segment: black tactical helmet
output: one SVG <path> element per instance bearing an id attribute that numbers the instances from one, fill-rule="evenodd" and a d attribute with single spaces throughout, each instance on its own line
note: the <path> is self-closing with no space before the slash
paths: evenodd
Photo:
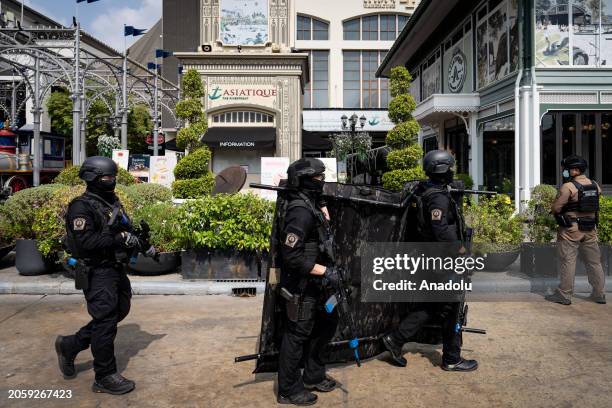
<path id="1" fill-rule="evenodd" d="M 288 179 L 288 187 L 299 187 L 301 178 L 318 176 L 324 174 L 325 170 L 325 165 L 321 160 L 314 158 L 303 158 L 294 162 L 289 166 L 287 171 Z"/>
<path id="2" fill-rule="evenodd" d="M 586 160 L 579 156 L 575 155 L 571 155 L 561 160 L 561 166 L 565 169 L 569 170 L 570 169 L 579 169 L 583 174 L 589 166 Z"/>
<path id="3" fill-rule="evenodd" d="M 434 174 L 444 174 L 453 169 L 453 167 L 455 164 L 455 159 L 448 151 L 444 150 L 435 150 L 429 152 L 424 156 L 423 161 L 423 169 L 427 175 Z"/>
<path id="4" fill-rule="evenodd" d="M 79 177 L 88 183 L 93 181 L 100 176 L 111 176 L 116 177 L 118 172 L 117 164 L 111 159 L 103 156 L 93 156 L 86 159 L 82 165 L 79 172 Z"/>

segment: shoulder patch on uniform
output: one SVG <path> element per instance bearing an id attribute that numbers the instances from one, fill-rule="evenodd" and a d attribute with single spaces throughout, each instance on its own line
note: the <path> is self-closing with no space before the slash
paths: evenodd
<path id="1" fill-rule="evenodd" d="M 298 242 L 299 240 L 300 239 L 298 235 L 294 233 L 288 233 L 286 237 L 285 244 L 287 246 L 293 249 Z"/>
<path id="2" fill-rule="evenodd" d="M 433 209 L 431 212 L 432 221 L 440 221 L 442 218 L 442 210 L 440 209 Z"/>
<path id="3" fill-rule="evenodd" d="M 76 231 L 81 231 L 85 229 L 86 221 L 86 219 L 84 218 L 75 218 L 73 221 L 73 230 Z"/>

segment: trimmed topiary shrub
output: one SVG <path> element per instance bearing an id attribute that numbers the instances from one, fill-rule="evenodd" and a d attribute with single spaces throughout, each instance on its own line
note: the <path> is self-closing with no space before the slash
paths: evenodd
<path id="1" fill-rule="evenodd" d="M 211 157 L 211 153 L 208 147 L 204 146 L 193 151 L 187 156 L 180 160 L 177 164 L 174 171 L 175 178 L 179 180 L 183 180 L 203 177 L 209 172 L 208 167 Z"/>
<path id="2" fill-rule="evenodd" d="M 389 117 L 396 125 L 387 135 L 386 144 L 393 149 L 387 156 L 387 167 L 391 170 L 383 175 L 382 181 L 385 188 L 393 190 L 401 190 L 407 182 L 424 178 L 425 175 L 420 165 L 420 161 L 423 156 L 423 150 L 417 143 L 420 127 L 417 121 L 413 118 L 412 113 L 416 107 L 416 102 L 409 92 L 412 78 L 406 67 L 399 66 L 392 69 L 389 84 L 393 98 L 389 105 Z"/>
<path id="3" fill-rule="evenodd" d="M 208 126 L 201 99 L 205 94 L 200 75 L 197 70 L 191 69 L 186 72 L 182 79 L 183 99 L 176 104 L 176 113 L 178 117 L 186 121 L 188 125 L 178 132 L 176 141 L 179 148 L 187 150 L 192 150 L 202 146 L 201 140 L 208 128 Z"/>
<path id="4" fill-rule="evenodd" d="M 204 176 L 196 179 L 176 180 L 172 183 L 172 190 L 175 198 L 184 199 L 189 199 L 200 198 L 208 195 L 212 192 L 215 182 L 214 176 L 210 173 L 209 173 Z"/>
<path id="5" fill-rule="evenodd" d="M 10 229 L 11 240 L 14 241 L 18 239 L 36 239 L 36 234 L 33 228 L 36 211 L 49 205 L 54 192 L 55 192 L 63 187 L 57 184 L 48 184 L 22 190 L 12 195 L 4 204 L 4 209 Z"/>
<path id="6" fill-rule="evenodd" d="M 168 188 L 159 184 L 153 183 L 140 183 L 129 186 L 124 190 L 129 199 L 134 213 L 138 212 L 141 208 L 160 202 L 171 203 L 172 199 L 172 191 Z"/>
<path id="7" fill-rule="evenodd" d="M 55 178 L 53 183 L 58 184 L 70 186 L 85 185 L 85 182 L 81 179 L 79 177 L 80 166 L 73 166 L 62 170 Z M 117 184 L 128 186 L 137 183 L 137 180 L 126 170 L 122 168 L 119 168 L 117 179 Z"/>

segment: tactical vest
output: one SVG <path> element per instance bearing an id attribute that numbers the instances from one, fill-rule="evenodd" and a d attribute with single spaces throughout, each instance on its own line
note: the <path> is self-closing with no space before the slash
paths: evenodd
<path id="1" fill-rule="evenodd" d="M 570 201 L 566 203 L 562 209 L 562 213 L 572 212 L 595 213 L 599 212 L 599 194 L 600 196 L 598 184 L 592 180 L 590 185 L 583 185 L 572 179 L 572 184 L 578 189 L 578 201 Z"/>
<path id="2" fill-rule="evenodd" d="M 457 238 L 463 242 L 464 241 L 463 226 L 462 218 L 456 203 L 448 191 L 443 186 L 430 186 L 425 189 L 422 194 L 418 194 L 415 196 L 417 211 L 417 230 L 419 238 L 423 242 L 430 242 L 434 240 L 434 236 L 431 225 L 431 214 L 428 213 L 429 201 L 434 194 L 443 194 L 448 196 L 450 203 L 448 218 L 449 218 L 449 225 L 454 225 L 457 233 Z"/>
<path id="3" fill-rule="evenodd" d="M 66 223 L 66 235 L 64 238 L 64 245 L 66 250 L 73 258 L 90 260 L 91 262 L 96 263 L 106 260 L 114 260 L 114 251 L 95 251 L 95 253 L 82 249 L 72 230 L 69 226 L 68 211 L 65 219 Z M 95 224 L 100 227 L 102 233 L 110 231 L 109 221 L 113 210 L 113 206 L 93 194 L 87 192 L 76 198 L 70 203 L 69 208 L 76 202 L 80 201 L 84 203 L 94 210 L 95 218 Z M 121 204 L 117 202 L 123 212 L 125 212 Z"/>

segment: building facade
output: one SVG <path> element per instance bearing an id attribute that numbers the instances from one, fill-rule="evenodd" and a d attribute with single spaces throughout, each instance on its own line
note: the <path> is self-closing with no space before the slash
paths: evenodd
<path id="1" fill-rule="evenodd" d="M 589 176 L 602 184 L 608 193 L 612 187 L 612 148 L 610 127 L 612 116 L 612 56 L 608 42 L 612 41 L 612 0 L 456 0 L 440 1 L 424 0 L 378 70 L 378 76 L 388 76 L 391 68 L 398 65 L 407 66 L 414 78 L 411 90 L 418 103 L 415 116 L 422 126 L 421 142 L 427 151 L 438 147 L 451 150 L 457 158 L 458 172 L 470 173 L 476 185 L 508 193 L 517 198 L 517 205 L 529 199 L 532 188 L 541 183 L 557 185 L 561 182 L 560 160 L 570 154 L 580 154 L 589 161 Z"/>
<path id="2" fill-rule="evenodd" d="M 289 157 L 291 161 L 304 156 L 322 157 L 331 149 L 330 136 L 341 131 L 341 117 L 354 115 L 367 118 L 363 130 L 371 133 L 376 145 L 382 145 L 387 131 L 393 127 L 386 114 L 389 97 L 387 79 L 375 78 L 375 72 L 416 6 L 415 0 L 354 0 L 339 2 L 295 0 L 242 1 L 230 0 L 164 0 L 163 48 L 174 53 L 174 57 L 165 61 L 164 75 L 170 77 L 179 65 L 184 71 L 193 67 L 199 71 L 206 88 L 205 107 L 210 128 L 203 139 L 213 150 L 212 171 L 217 172 L 230 165 L 240 165 L 247 169 L 250 181 L 260 181 L 260 157 Z M 197 18 L 197 29 L 192 25 Z"/>

